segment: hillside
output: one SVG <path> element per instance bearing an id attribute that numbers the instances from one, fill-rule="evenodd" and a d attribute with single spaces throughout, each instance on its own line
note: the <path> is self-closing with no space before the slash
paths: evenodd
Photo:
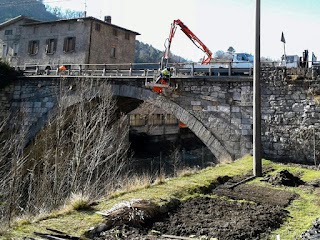
<path id="1" fill-rule="evenodd" d="M 17 0 L 13 1 L 9 0 L 0 0 L 0 23 L 20 15 L 29 16 L 39 20 L 55 20 L 58 18 L 52 13 L 47 11 L 45 5 L 41 2 L 43 1 L 33 0 Z"/>
<path id="2" fill-rule="evenodd" d="M 136 40 L 135 56 L 135 60 L 133 60 L 137 63 L 155 63 L 160 62 L 162 57 L 163 57 L 163 51 L 161 51 L 155 48 L 148 44 Z M 173 54 L 171 57 L 170 61 L 173 62 L 186 62 L 187 60 Z"/>
<path id="3" fill-rule="evenodd" d="M 175 236 L 175 239 L 213 239 L 225 240 L 238 239 L 276 239 L 277 234 L 283 239 L 297 239 L 310 228 L 315 220 L 320 217 L 318 210 L 320 205 L 319 199 L 320 193 L 320 172 L 309 167 L 296 165 L 285 165 L 263 160 L 264 177 L 255 179 L 250 176 L 252 172 L 252 157 L 247 156 L 229 164 L 221 164 L 193 173 L 186 173 L 180 177 L 158 181 L 148 185 L 140 185 L 131 190 L 116 193 L 98 201 L 84 204 L 80 207 L 80 200 L 74 201 L 60 210 L 36 219 L 29 218 L 21 220 L 6 232 L 6 239 L 21 239 L 26 236 L 33 240 L 35 235 L 48 239 L 48 235 L 67 236 L 71 239 L 92 239 L 168 239 L 168 236 Z"/>

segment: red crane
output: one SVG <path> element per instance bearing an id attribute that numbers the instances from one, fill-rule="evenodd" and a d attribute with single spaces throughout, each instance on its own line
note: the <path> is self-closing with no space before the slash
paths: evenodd
<path id="1" fill-rule="evenodd" d="M 179 19 L 176 20 L 175 19 L 171 25 L 170 34 L 168 39 L 168 45 L 165 50 L 164 55 L 164 59 L 166 60 L 166 64 L 165 67 L 167 66 L 170 53 L 170 49 L 173 37 L 174 37 L 178 25 L 179 25 L 181 29 L 193 43 L 207 55 L 207 57 L 204 56 L 202 62 L 200 63 L 205 64 L 209 64 L 212 58 L 212 53 L 208 48 L 192 31 Z"/>

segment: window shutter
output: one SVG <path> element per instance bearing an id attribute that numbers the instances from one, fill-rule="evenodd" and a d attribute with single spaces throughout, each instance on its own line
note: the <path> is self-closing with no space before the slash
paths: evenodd
<path id="1" fill-rule="evenodd" d="M 50 50 L 49 51 L 50 45 L 49 47 L 50 41 L 48 38 L 46 41 L 46 46 L 45 51 L 47 54 Z"/>
<path id="2" fill-rule="evenodd" d="M 31 51 L 32 41 L 29 41 L 28 48 L 28 53 L 31 54 Z"/>
<path id="3" fill-rule="evenodd" d="M 64 41 L 63 51 L 66 52 L 67 52 L 67 50 L 68 38 L 65 38 Z"/>
<path id="4" fill-rule="evenodd" d="M 56 52 L 57 43 L 57 39 L 54 39 L 54 42 L 53 51 Z"/>
<path id="5" fill-rule="evenodd" d="M 73 37 L 72 40 L 72 51 L 76 50 L 75 49 L 75 47 L 76 37 Z"/>

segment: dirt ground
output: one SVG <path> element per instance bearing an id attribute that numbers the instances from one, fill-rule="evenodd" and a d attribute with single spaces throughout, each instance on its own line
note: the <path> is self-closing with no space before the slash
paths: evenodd
<path id="1" fill-rule="evenodd" d="M 233 178 L 224 176 L 219 179 L 221 184 L 213 189 L 207 190 L 206 195 L 202 197 L 193 198 L 179 204 L 173 209 L 160 216 L 147 218 L 143 224 L 130 224 L 130 222 L 118 224 L 114 224 L 112 227 L 100 226 L 91 232 L 90 238 L 98 240 L 107 239 L 135 239 L 140 240 L 171 239 L 187 239 L 203 237 L 202 239 L 218 238 L 220 240 L 248 239 L 252 240 L 257 239 L 263 239 L 274 229 L 279 228 L 289 214 L 284 209 L 296 196 L 291 193 L 286 191 L 274 190 L 267 188 L 244 183 L 237 185 L 235 184 L 244 180 L 245 176 Z M 242 201 L 233 201 L 235 200 L 244 200 Z"/>

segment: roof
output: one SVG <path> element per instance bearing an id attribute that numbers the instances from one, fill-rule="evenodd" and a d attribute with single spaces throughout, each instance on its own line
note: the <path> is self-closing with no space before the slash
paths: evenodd
<path id="1" fill-rule="evenodd" d="M 19 16 L 12 18 L 0 24 L 0 29 L 4 28 L 5 27 L 9 26 L 15 23 L 25 19 L 26 20 L 32 22 L 39 22 L 39 20 L 34 19 L 30 17 L 22 16 L 24 15 L 19 15 Z"/>
<path id="2" fill-rule="evenodd" d="M 53 24 L 63 22 L 70 22 L 77 21 L 81 20 L 81 19 L 85 21 L 88 20 L 99 22 L 103 24 L 109 25 L 122 30 L 130 32 L 137 35 L 141 35 L 141 34 L 134 31 L 123 28 L 118 26 L 101 20 L 93 17 L 79 17 L 81 18 L 64 19 L 52 21 L 41 21 L 30 23 L 23 24 L 23 26 L 30 26 L 46 24 Z"/>

